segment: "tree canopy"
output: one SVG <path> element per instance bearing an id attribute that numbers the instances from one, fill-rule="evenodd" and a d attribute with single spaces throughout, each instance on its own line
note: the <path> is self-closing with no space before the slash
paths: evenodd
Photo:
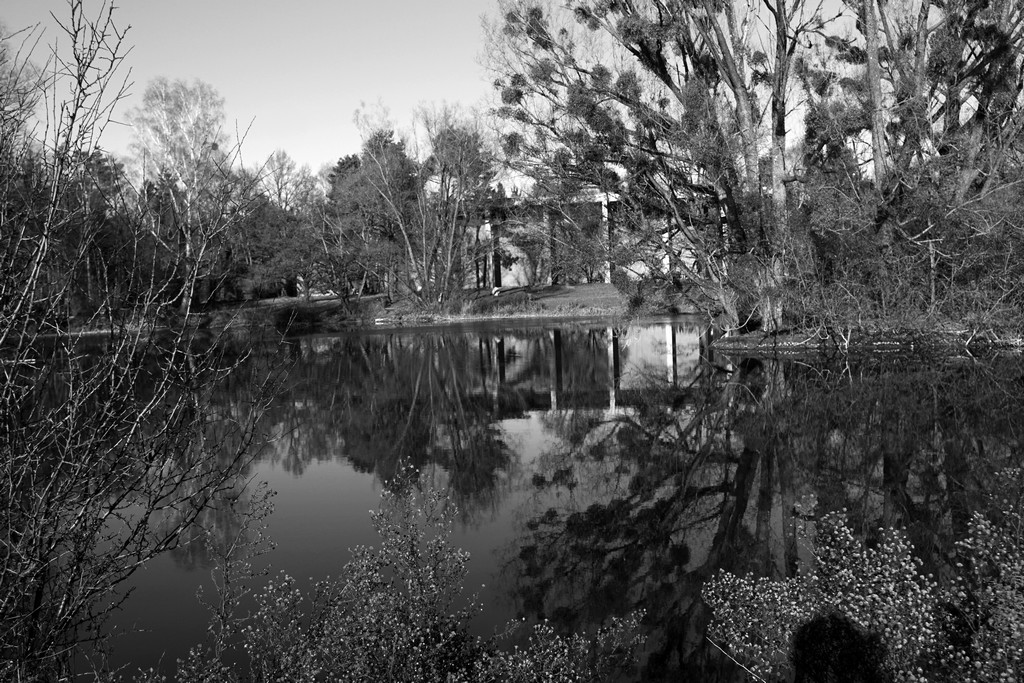
<path id="1" fill-rule="evenodd" d="M 490 57 L 504 123 L 503 147 L 512 164 L 542 183 L 573 181 L 616 193 L 624 207 L 622 223 L 660 243 L 666 263 L 659 276 L 699 291 L 710 309 L 722 311 L 729 326 L 752 314 L 766 329 L 877 317 L 982 315 L 995 308 L 1020 306 L 1008 289 L 1016 267 L 1002 258 L 1021 230 L 1016 203 L 1021 114 L 1022 11 L 1016 3 L 964 0 L 939 6 L 930 2 L 849 3 L 834 17 L 814 2 L 692 3 L 677 1 L 609 2 L 605 0 L 567 3 L 504 0 L 490 33 Z"/>

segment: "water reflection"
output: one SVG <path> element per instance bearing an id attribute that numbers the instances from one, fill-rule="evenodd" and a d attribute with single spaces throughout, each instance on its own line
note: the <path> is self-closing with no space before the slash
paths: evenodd
<path id="1" fill-rule="evenodd" d="M 368 520 L 328 510 L 324 499 L 310 494 L 329 470 L 370 498 L 408 465 L 427 471 L 461 509 L 463 543 L 471 552 L 490 617 L 481 632 L 509 617 L 547 618 L 564 629 L 589 629 L 613 615 L 644 607 L 649 635 L 639 676 L 643 680 L 675 680 L 688 674 L 699 680 L 741 680 L 740 673 L 703 638 L 709 615 L 700 597 L 701 584 L 718 569 L 774 575 L 791 574 L 806 557 L 797 532 L 819 514 L 844 507 L 869 541 L 878 525 L 906 525 L 931 570 L 943 571 L 972 511 L 985 505 L 984 493 L 1004 466 L 1020 463 L 1024 365 L 1017 359 L 935 362 L 866 359 L 844 365 L 714 358 L 702 323 L 678 320 L 619 328 L 605 326 L 509 328 L 500 326 L 305 337 L 289 340 L 286 354 L 291 365 L 283 391 L 263 422 L 271 438 L 256 472 L 266 477 L 282 469 L 295 483 L 282 482 L 273 532 L 288 540 L 308 535 L 312 550 L 293 541 L 274 564 L 298 576 L 315 573 L 308 555 L 327 553 L 335 570 L 345 562 L 344 548 L 363 541 Z M 251 398 L 248 387 L 282 365 L 257 353 L 210 398 L 214 408 L 228 415 Z M 180 556 L 183 568 L 203 564 L 199 544 Z M 230 537 L 231 513 L 210 520 Z"/>
<path id="2" fill-rule="evenodd" d="M 283 392 L 264 420 L 264 429 L 273 436 L 263 459 L 299 477 L 312 462 L 341 459 L 362 472 L 371 472 L 382 482 L 392 481 L 403 467 L 441 466 L 450 476 L 451 494 L 462 510 L 493 506 L 498 473 L 515 472 L 522 456 L 509 447 L 500 424 L 536 413 L 593 410 L 613 412 L 644 402 L 650 379 L 695 372 L 699 355 L 690 343 L 700 334 L 696 325 L 683 336 L 678 325 L 638 329 L 629 331 L 606 328 L 566 330 L 541 328 L 511 331 L 302 337 L 289 342 L 288 355 L 294 364 Z M 239 373 L 223 386 L 223 401 L 243 400 L 253 373 Z"/>
<path id="3" fill-rule="evenodd" d="M 776 362 L 742 362 L 729 374 L 705 368 L 685 387 L 670 385 L 664 394 L 649 386 L 649 403 L 610 417 L 564 416 L 565 439 L 538 461 L 533 514 L 510 549 L 509 568 L 515 575 L 520 612 L 576 630 L 601 622 L 605 614 L 645 608 L 650 632 L 641 679 L 658 680 L 689 674 L 701 680 L 742 679 L 702 638 L 710 615 L 698 596 L 702 582 L 719 569 L 768 575 L 793 575 L 807 550 L 799 547 L 797 530 L 814 514 L 846 508 L 870 543 L 879 526 L 906 526 L 931 570 L 947 568 L 955 539 L 962 538 L 970 512 L 986 505 L 984 491 L 993 489 L 998 472 L 1020 463 L 1022 365 L 1016 358 L 989 361 L 929 364 L 866 361 L 856 366 L 828 367 Z"/>

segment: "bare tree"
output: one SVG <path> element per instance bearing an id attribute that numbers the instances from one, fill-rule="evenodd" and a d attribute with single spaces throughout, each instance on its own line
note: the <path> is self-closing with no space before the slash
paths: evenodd
<path id="1" fill-rule="evenodd" d="M 420 113 L 418 123 L 423 132 L 419 159 L 409 155 L 405 141 L 397 140 L 392 131 L 371 128 L 366 131 L 361 167 L 365 181 L 372 190 L 380 210 L 370 219 L 388 228 L 403 251 L 403 272 L 397 274 L 425 305 L 446 301 L 465 285 L 465 246 L 471 222 L 479 218 L 495 169 L 492 157 L 487 149 L 482 131 L 475 122 L 450 107 L 436 111 Z"/>
<path id="2" fill-rule="evenodd" d="M 308 209 L 309 205 L 319 198 L 320 192 L 317 180 L 307 165 L 298 166 L 286 151 L 278 149 L 267 158 L 259 174 L 261 188 L 275 205 L 286 211 L 298 212 Z"/>
<path id="3" fill-rule="evenodd" d="M 218 359 L 217 345 L 200 343 L 193 330 L 161 331 L 158 326 L 169 298 L 166 284 L 156 277 L 145 281 L 135 305 L 104 321 L 99 315 L 76 324 L 107 326 L 95 342 L 74 333 L 65 303 L 74 293 L 85 256 L 103 226 L 75 195 L 82 179 L 97 168 L 91 162 L 104 124 L 125 88 L 118 75 L 125 51 L 112 4 L 106 2 L 96 16 L 87 16 L 83 0 L 69 0 L 67 17 L 59 22 L 58 38 L 38 78 L 28 81 L 9 75 L 31 73 L 24 54 L 4 63 L 0 101 L 45 101 L 46 120 L 36 120 L 33 107 L 5 108 L 3 154 L 0 160 L 0 405 L 0 595 L 0 677 L 11 680 L 54 680 L 65 675 L 80 642 L 101 637 L 102 619 L 124 598 L 123 582 L 149 559 L 175 546 L 196 517 L 232 484 L 247 460 L 255 422 L 267 396 L 258 390 L 251 409 L 232 415 L 210 414 L 207 399 L 211 387 L 231 366 Z M 142 259 L 149 226 L 138 220 L 120 248 L 127 257 Z M 12 55 L 9 38 L 0 42 L 0 54 Z M 186 286 L 193 287 L 197 271 L 190 269 Z M 110 295 L 107 310 L 118 308 Z"/>
<path id="4" fill-rule="evenodd" d="M 232 144 L 225 130 L 223 100 L 213 87 L 199 80 L 192 82 L 156 78 L 144 90 L 142 104 L 128 113 L 135 137 L 133 148 L 141 175 L 140 192 L 145 196 L 158 192 L 167 208 L 149 212 L 150 232 L 176 261 L 182 284 L 179 299 L 180 312 L 187 314 L 193 309 L 196 280 L 211 273 L 209 266 L 228 227 L 238 216 L 237 205 L 243 203 L 254 187 L 255 178 L 237 174 L 233 170 L 240 157 L 240 140 Z"/>

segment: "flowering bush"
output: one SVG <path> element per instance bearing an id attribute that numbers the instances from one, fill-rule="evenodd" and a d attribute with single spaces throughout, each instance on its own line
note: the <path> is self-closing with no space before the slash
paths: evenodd
<path id="1" fill-rule="evenodd" d="M 571 683 L 607 680 L 608 674 L 632 654 L 640 643 L 637 631 L 640 614 L 635 614 L 625 619 L 612 619 L 609 626 L 598 631 L 592 639 L 576 634 L 566 637 L 559 636 L 546 622 L 534 626 L 528 647 L 506 652 L 495 650 L 482 659 L 470 680 L 480 683 L 535 683 L 539 682 L 558 683 Z"/>
<path id="2" fill-rule="evenodd" d="M 255 680 L 313 680 L 320 676 L 332 680 L 367 681 L 441 681 L 466 675 L 485 651 L 485 646 L 467 632 L 467 624 L 476 606 L 454 609 L 465 577 L 468 554 L 449 545 L 452 516 L 440 494 L 425 494 L 421 499 L 385 493 L 380 512 L 370 513 L 381 540 L 380 547 L 356 547 L 341 580 L 318 583 L 307 613 L 303 597 L 288 576 L 270 586 L 260 595 L 258 612 L 242 633 Z"/>
<path id="3" fill-rule="evenodd" d="M 960 558 L 952 585 L 941 589 L 930 576 L 924 576 L 904 533 L 884 530 L 876 547 L 866 549 L 854 536 L 843 514 L 830 514 L 819 520 L 814 566 L 800 576 L 779 580 L 721 573 L 706 583 L 702 594 L 715 615 L 709 637 L 725 645 L 740 664 L 759 680 L 785 680 L 795 675 L 794 656 L 802 649 L 821 662 L 820 652 L 828 652 L 835 660 L 838 652 L 859 648 L 882 660 L 870 663 L 879 678 L 907 681 L 1020 681 L 1024 675 L 1024 556 L 1020 513 L 1008 512 L 998 524 L 975 514 L 966 540 L 957 544 Z M 812 642 L 812 631 L 819 637 L 845 639 L 838 649 Z"/>
<path id="4" fill-rule="evenodd" d="M 834 611 L 845 615 L 867 631 L 880 634 L 888 650 L 888 663 L 895 671 L 910 671 L 924 654 L 936 647 L 938 587 L 931 577 L 921 575 L 921 561 L 914 556 L 912 547 L 904 533 L 893 530 L 884 530 L 876 547 L 867 549 L 857 540 L 842 515 L 830 515 L 823 520 L 817 541 L 817 570 L 808 574 L 809 591 L 819 597 L 821 606 L 817 612 Z"/>
<path id="5" fill-rule="evenodd" d="M 747 670 L 760 679 L 781 678 L 789 674 L 789 649 L 797 628 L 815 615 L 816 605 L 803 591 L 803 582 L 799 579 L 775 580 L 750 576 L 739 576 L 723 571 L 706 583 L 703 590 L 704 600 L 713 611 L 715 619 L 709 630 L 709 636 L 714 642 L 724 644 Z"/>
<path id="6" fill-rule="evenodd" d="M 1024 681 L 1024 543 L 1024 525 L 1019 511 L 1009 511 L 998 524 L 977 513 L 972 518 L 967 539 L 958 543 L 960 560 L 957 564 L 958 572 L 946 594 L 944 621 L 946 640 L 934 664 L 936 669 L 952 679 L 963 681 Z"/>

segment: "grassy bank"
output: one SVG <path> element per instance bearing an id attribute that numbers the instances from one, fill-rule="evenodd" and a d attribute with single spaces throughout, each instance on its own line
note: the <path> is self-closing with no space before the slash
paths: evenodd
<path id="1" fill-rule="evenodd" d="M 626 298 L 610 283 L 504 288 L 496 294 L 489 290 L 466 292 L 456 301 L 430 306 L 411 299 L 389 302 L 381 295 L 345 301 L 337 297 L 281 298 L 219 308 L 202 314 L 202 324 L 213 329 L 275 329 L 283 333 L 333 332 L 357 328 L 415 326 L 470 321 L 553 318 L 575 319 L 588 318 L 624 318 L 631 313 Z M 667 306 L 641 312 L 650 314 L 684 312 Z"/>

